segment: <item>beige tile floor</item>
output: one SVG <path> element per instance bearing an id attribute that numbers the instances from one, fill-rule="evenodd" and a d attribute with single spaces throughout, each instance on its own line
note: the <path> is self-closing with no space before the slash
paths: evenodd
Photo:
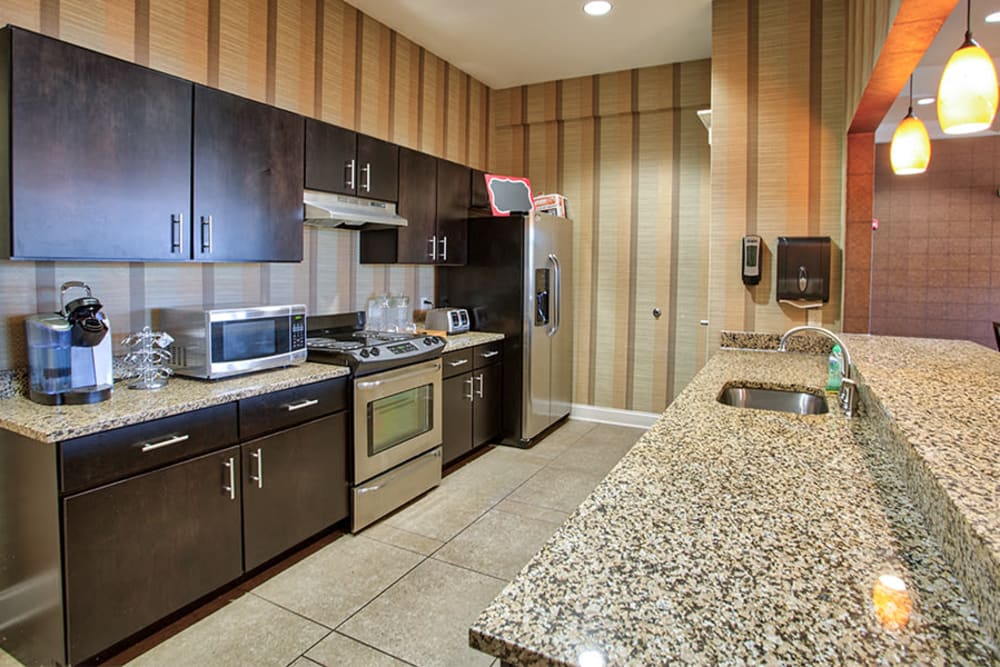
<path id="1" fill-rule="evenodd" d="M 467 630 L 481 611 L 519 571 L 639 437 L 643 430 L 570 421 L 530 450 L 497 447 L 446 477 L 439 488 L 356 536 L 345 535 L 128 663 L 136 667 L 175 665 L 328 667 L 339 666 L 494 666 L 498 661 L 467 646 Z M 0 667 L 18 665 L 0 651 Z"/>

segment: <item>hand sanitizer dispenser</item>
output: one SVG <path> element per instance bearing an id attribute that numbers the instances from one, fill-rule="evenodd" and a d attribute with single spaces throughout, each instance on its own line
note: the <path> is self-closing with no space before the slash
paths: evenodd
<path id="1" fill-rule="evenodd" d="M 748 235 L 743 237 L 742 242 L 742 251 L 741 272 L 744 285 L 755 285 L 759 283 L 761 278 L 761 266 L 763 246 L 762 239 L 759 235 Z"/>

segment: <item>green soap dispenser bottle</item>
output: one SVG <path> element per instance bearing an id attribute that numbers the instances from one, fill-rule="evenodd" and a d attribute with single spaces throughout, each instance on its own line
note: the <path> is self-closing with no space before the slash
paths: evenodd
<path id="1" fill-rule="evenodd" d="M 843 358 L 842 351 L 839 345 L 835 344 L 830 352 L 828 363 L 828 374 L 826 388 L 829 391 L 839 391 L 843 377 Z"/>

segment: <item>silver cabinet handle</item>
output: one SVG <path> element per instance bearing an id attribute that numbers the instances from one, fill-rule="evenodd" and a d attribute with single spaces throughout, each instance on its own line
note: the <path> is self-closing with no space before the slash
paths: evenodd
<path id="1" fill-rule="evenodd" d="M 470 377 L 463 382 L 468 385 L 469 393 L 463 397 L 471 402 L 473 399 L 473 379 L 474 378 Z"/>
<path id="2" fill-rule="evenodd" d="M 470 361 L 467 359 L 461 359 L 457 360 L 451 361 L 448 362 L 451 367 L 457 367 L 468 363 Z"/>
<path id="3" fill-rule="evenodd" d="M 364 166 L 361 170 L 364 175 L 364 182 L 363 186 L 362 186 L 366 193 L 371 193 L 371 167 L 370 163 L 366 162 Z"/>
<path id="4" fill-rule="evenodd" d="M 446 262 L 447 260 L 448 240 L 447 236 L 441 238 L 440 242 L 442 245 L 442 249 L 440 255 L 441 261 Z"/>
<path id="5" fill-rule="evenodd" d="M 163 440 L 158 442 L 148 442 L 143 444 L 140 451 L 144 453 L 183 442 L 189 439 L 189 435 L 185 434 L 183 435 L 170 436 Z"/>
<path id="6" fill-rule="evenodd" d="M 355 190 L 355 173 L 356 163 L 354 159 L 352 159 L 345 163 L 345 172 L 347 176 L 345 183 L 346 188 L 350 190 Z"/>
<path id="7" fill-rule="evenodd" d="M 495 350 L 491 350 L 483 353 L 480 355 L 484 358 L 491 358 L 500 354 L 500 352 Z"/>
<path id="8" fill-rule="evenodd" d="M 479 384 L 478 388 L 476 391 L 476 395 L 480 398 L 484 398 L 484 376 L 482 373 L 475 377 Z"/>
<path id="9" fill-rule="evenodd" d="M 229 483 L 228 486 L 223 485 L 223 490 L 228 493 L 230 500 L 235 500 L 236 498 L 235 461 L 233 457 L 229 457 L 222 465 L 228 469 L 228 479 Z"/>
<path id="10" fill-rule="evenodd" d="M 313 406 L 319 403 L 319 399 L 306 399 L 297 403 L 285 405 L 287 411 L 292 412 L 305 408 Z"/>
<path id="11" fill-rule="evenodd" d="M 430 251 L 429 256 L 432 261 L 437 261 L 437 239 L 436 235 L 429 238 L 428 241 L 430 245 Z"/>
<path id="12" fill-rule="evenodd" d="M 252 473 L 250 476 L 250 480 L 256 482 L 258 490 L 262 488 L 263 473 L 262 472 L 262 453 L 261 448 L 258 448 L 250 454 L 251 458 L 256 459 L 257 473 L 255 477 Z"/>
<path id="13" fill-rule="evenodd" d="M 201 217 L 201 250 L 205 253 L 212 253 L 213 237 L 213 216 L 209 215 Z"/>
<path id="14" fill-rule="evenodd" d="M 179 214 L 171 214 L 171 252 L 183 253 L 183 213 Z M 174 233 L 176 229 L 176 234 Z"/>

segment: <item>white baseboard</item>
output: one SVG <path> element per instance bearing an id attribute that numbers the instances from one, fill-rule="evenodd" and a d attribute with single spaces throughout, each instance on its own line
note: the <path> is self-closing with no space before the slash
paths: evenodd
<path id="1" fill-rule="evenodd" d="M 578 404 L 572 404 L 570 418 L 584 421 L 597 422 L 613 425 L 634 427 L 649 428 L 661 415 L 657 413 L 634 411 L 597 406 Z"/>

